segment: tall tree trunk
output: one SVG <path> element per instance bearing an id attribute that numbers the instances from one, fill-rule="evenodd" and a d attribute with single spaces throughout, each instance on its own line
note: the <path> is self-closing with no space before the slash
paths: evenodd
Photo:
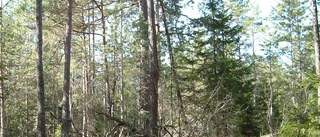
<path id="1" fill-rule="evenodd" d="M 113 47 L 113 59 L 112 57 L 113 61 L 113 65 L 112 63 L 113 70 L 112 87 L 111 91 L 112 89 L 111 98 L 113 99 L 111 103 L 112 104 L 111 111 L 112 109 L 111 115 L 117 115 L 115 110 L 117 109 L 117 104 L 115 104 L 117 101 L 115 97 L 116 97 L 117 80 L 117 57 L 116 44 L 114 44 Z M 115 25 L 114 24 L 114 29 L 113 26 L 111 30 L 115 31 L 115 32 L 117 31 L 117 27 L 119 26 Z M 114 16 L 116 22 L 117 19 L 117 18 L 118 17 Z M 116 39 L 115 41 L 117 41 Z"/>
<path id="2" fill-rule="evenodd" d="M 142 36 L 141 34 L 140 41 L 141 46 L 140 49 L 140 71 L 139 76 L 140 74 L 139 81 L 139 87 L 138 100 L 137 100 L 139 107 L 139 116 L 138 123 L 142 125 L 143 128 L 145 133 L 149 132 L 148 127 L 149 129 L 149 123 L 148 114 L 149 110 L 148 93 L 148 89 L 149 69 L 150 69 L 149 64 L 150 61 L 148 60 L 149 54 L 149 49 L 147 41 L 148 37 L 148 32 L 146 24 L 148 17 L 147 5 L 147 1 L 145 0 L 140 0 L 139 6 L 141 15 L 140 16 L 140 29 Z"/>
<path id="3" fill-rule="evenodd" d="M 25 106 L 26 114 L 25 119 L 27 122 L 25 123 L 29 123 L 28 122 L 30 118 L 28 117 L 30 117 L 29 108 L 29 96 L 30 95 L 26 94 L 25 101 Z M 22 133 L 22 135 L 23 137 L 25 133 L 25 136 L 28 136 L 30 132 L 30 128 L 27 127 L 27 125 L 23 128 L 25 128 L 25 132 Z"/>
<path id="4" fill-rule="evenodd" d="M 37 122 L 37 136 L 40 137 L 44 137 L 46 136 L 45 129 L 45 110 L 44 105 L 45 107 L 45 102 L 44 91 L 45 93 L 44 84 L 43 71 L 42 52 L 42 46 L 43 42 L 42 35 L 42 0 L 37 0 L 36 3 L 36 10 L 37 30 L 37 40 L 38 38 L 37 45 L 37 80 L 38 86 L 37 84 L 38 92 L 38 108 L 37 117 L 38 115 Z"/>
<path id="5" fill-rule="evenodd" d="M 83 104 L 82 117 L 82 137 L 86 137 L 87 135 L 87 104 L 86 106 L 87 98 L 87 77 L 86 66 L 87 62 L 86 48 L 87 39 L 86 37 L 85 30 L 83 30 L 83 48 L 83 54 L 82 58 L 84 63 L 83 62 L 82 69 L 82 77 L 83 75 L 82 84 L 82 89 L 83 99 L 82 106 Z M 82 21 L 84 25 L 85 23 L 85 7 L 83 7 L 82 17 Z"/>
<path id="6" fill-rule="evenodd" d="M 92 60 L 91 64 L 93 65 L 90 66 L 91 70 L 91 92 L 93 95 L 94 91 L 94 87 L 95 83 L 94 85 L 95 73 L 95 27 L 93 24 L 92 31 L 93 35 L 92 36 L 92 52 L 91 54 Z M 95 22 L 95 4 L 93 0 L 92 3 L 92 22 Z"/>
<path id="7" fill-rule="evenodd" d="M 85 63 L 82 68 L 83 77 L 82 90 L 83 96 L 83 100 L 82 105 L 83 103 L 82 118 L 82 137 L 86 137 L 87 135 L 87 112 L 86 101 L 87 103 L 86 99 L 87 95 L 86 94 L 87 89 L 86 91 L 87 86 L 85 85 L 87 85 L 86 82 L 86 70 Z"/>
<path id="8" fill-rule="evenodd" d="M 90 92 L 91 86 L 91 81 L 90 77 L 91 75 L 90 71 L 91 61 L 91 51 L 90 53 L 91 47 L 91 43 L 92 39 L 91 34 L 91 19 L 90 15 L 91 15 L 90 9 L 92 8 L 90 5 L 90 3 L 88 3 L 87 8 L 90 8 L 88 9 L 86 14 L 87 14 L 85 18 L 87 19 L 88 29 L 87 27 L 88 33 L 88 42 L 85 46 L 85 51 L 84 51 L 86 54 L 86 58 L 85 56 L 86 61 L 85 74 L 86 72 L 85 78 L 86 76 L 86 82 L 85 101 L 86 99 L 85 103 L 86 115 L 85 114 L 86 120 L 86 125 L 87 131 L 85 136 L 90 136 L 90 130 L 91 125 L 90 114 L 89 112 L 90 106 L 89 104 L 91 96 Z"/>
<path id="9" fill-rule="evenodd" d="M 54 111 L 55 115 L 54 122 L 54 127 L 53 131 L 55 132 L 53 132 L 54 134 L 57 130 L 57 128 L 60 123 L 59 124 L 59 119 L 55 119 L 61 117 L 59 116 L 60 108 L 59 109 L 60 99 L 59 94 L 60 93 L 56 92 L 54 94 L 54 107 L 55 113 Z M 59 87 L 59 82 L 56 82 L 55 85 L 57 87 Z"/>
<path id="10" fill-rule="evenodd" d="M 69 100 L 70 80 L 70 70 L 71 50 L 72 22 L 72 14 L 73 4 L 73 0 L 68 0 L 68 7 L 67 16 L 68 18 L 66 26 L 66 36 L 64 48 L 65 55 L 64 72 L 63 94 L 62 105 L 62 133 L 61 131 L 62 137 L 67 137 L 71 136 L 70 130 L 71 126 L 70 113 L 69 104 Z"/>
<path id="11" fill-rule="evenodd" d="M 157 47 L 157 40 L 155 24 L 155 20 L 154 1 L 152 0 L 147 0 L 148 24 L 149 42 L 150 47 L 149 47 L 151 55 L 150 73 L 149 88 L 149 98 L 150 100 L 148 101 L 150 109 L 150 113 L 149 120 L 150 118 L 149 124 L 150 132 L 152 136 L 158 136 L 158 129 L 157 125 L 158 119 L 158 89 L 159 71 L 158 57 L 157 52 L 158 54 Z"/>
<path id="12" fill-rule="evenodd" d="M 4 125 L 5 121 L 4 108 L 4 97 L 3 80 L 3 64 L 2 60 L 3 56 L 2 51 L 3 53 L 3 45 L 4 47 L 3 40 L 3 8 L 3 0 L 1 0 L 0 15 L 0 47 L 0 97 L 1 95 L 0 100 L 0 137 L 2 137 L 6 136 L 5 133 L 5 128 L 6 126 Z"/>
<path id="13" fill-rule="evenodd" d="M 311 6 L 312 4 L 313 21 L 314 44 L 315 53 L 316 59 L 315 58 L 316 73 L 318 77 L 319 81 L 320 79 L 320 45 L 319 30 L 318 19 L 317 2 L 316 0 L 312 0 Z M 320 86 L 318 86 L 318 110 L 320 113 Z M 320 117 L 319 120 L 320 122 Z"/>
<path id="14" fill-rule="evenodd" d="M 122 33 L 123 35 L 123 10 L 120 10 L 120 21 L 119 26 L 120 24 L 119 30 L 120 28 L 119 42 L 121 50 L 120 53 L 120 60 L 121 70 L 120 75 L 121 81 L 120 79 L 121 96 L 120 94 L 121 105 L 120 109 L 121 113 L 121 120 L 124 120 L 126 114 L 125 107 L 125 102 L 124 85 L 125 87 L 124 82 L 124 61 L 123 63 L 124 57 L 124 50 L 123 52 L 124 48 L 123 39 Z M 122 0 L 119 0 L 120 5 L 122 4 Z M 121 130 L 120 136 L 123 131 L 123 127 Z"/>

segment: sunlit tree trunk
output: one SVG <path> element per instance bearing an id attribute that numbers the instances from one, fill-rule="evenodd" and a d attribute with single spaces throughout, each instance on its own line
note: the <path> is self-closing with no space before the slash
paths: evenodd
<path id="1" fill-rule="evenodd" d="M 85 32 L 84 31 L 82 35 L 83 39 L 83 45 L 82 43 L 83 49 L 83 54 L 82 58 L 84 63 L 83 62 L 82 69 L 82 90 L 83 98 L 82 103 L 83 107 L 82 112 L 82 137 L 88 136 L 87 135 L 87 108 L 86 103 L 87 95 L 87 83 L 86 60 L 87 56 L 86 55 L 86 50 L 85 52 L 87 40 Z M 84 25 L 85 23 L 85 14 L 84 16 L 85 9 L 83 8 L 82 17 L 82 21 Z"/>
<path id="2" fill-rule="evenodd" d="M 87 15 L 88 31 L 89 35 L 88 36 L 88 42 L 86 51 L 87 53 L 86 57 L 87 61 L 86 66 L 86 74 L 87 80 L 86 82 L 87 86 L 86 93 L 87 97 L 86 98 L 87 101 L 86 102 L 85 101 L 87 110 L 86 117 L 87 123 L 86 121 L 87 127 L 87 136 L 93 136 L 92 131 L 94 131 L 94 120 L 93 115 L 90 110 L 93 108 L 91 102 L 92 104 L 91 98 L 95 95 L 93 94 L 94 90 L 94 83 L 95 63 L 94 56 L 95 50 L 94 52 L 95 40 L 95 28 L 94 24 L 95 20 L 95 5 L 94 1 L 91 1 L 91 3 L 88 3 L 88 8 L 91 9 L 87 11 Z"/>
<path id="3" fill-rule="evenodd" d="M 91 70 L 91 93 L 93 94 L 95 89 L 94 88 L 95 70 L 95 26 L 93 26 L 92 29 L 92 34 L 93 32 L 92 39 L 92 52 L 91 54 L 92 60 L 91 64 L 93 65 L 90 66 Z M 93 0 L 92 3 L 92 22 L 95 22 L 95 4 Z"/>
<path id="4" fill-rule="evenodd" d="M 86 80 L 85 75 L 86 77 L 86 72 L 85 63 L 82 67 L 82 72 L 83 76 L 82 87 L 83 100 L 82 105 L 83 103 L 82 118 L 82 137 L 85 137 L 87 134 L 87 121 L 86 116 L 87 112 L 86 101 Z"/>
<path id="5" fill-rule="evenodd" d="M 25 117 L 26 121 L 29 121 L 30 114 L 29 111 L 29 97 L 28 92 L 26 95 L 25 102 L 26 116 Z M 23 128 L 27 129 L 25 131 L 25 135 L 28 136 L 30 132 L 29 128 L 30 130 L 30 128 L 27 127 L 27 125 Z M 24 132 L 23 131 L 22 136 L 24 136 Z"/>
<path id="6" fill-rule="evenodd" d="M 42 35 L 42 0 L 37 0 L 36 3 L 36 10 L 37 30 L 37 74 L 38 78 L 37 76 L 38 100 L 38 109 L 37 129 L 37 136 L 40 137 L 44 137 L 46 136 L 45 129 L 45 110 L 44 106 L 45 101 L 44 92 L 45 92 L 44 85 L 43 71 L 42 54 L 42 46 L 43 42 Z"/>
<path id="7" fill-rule="evenodd" d="M 4 129 L 5 129 L 4 120 L 5 122 L 4 117 L 4 99 L 3 78 L 3 64 L 2 60 L 3 56 L 3 38 L 3 0 L 1 0 L 0 15 L 0 46 L 0 97 L 1 95 L 0 100 L 0 137 L 1 137 L 5 136 Z"/>
<path id="8" fill-rule="evenodd" d="M 53 118 L 54 122 L 54 126 L 53 133 L 57 132 L 58 129 L 57 128 L 60 123 L 59 122 L 57 119 L 54 119 L 56 118 L 59 118 L 61 116 L 59 115 L 60 107 L 59 109 L 60 99 L 59 92 L 55 92 L 54 95 L 54 112 L 55 116 L 56 117 L 54 118 Z M 56 87 L 59 87 L 59 83 L 57 81 L 55 84 Z"/>
<path id="9" fill-rule="evenodd" d="M 316 0 L 312 0 L 312 5 L 313 21 L 313 31 L 314 41 L 315 57 L 316 55 L 315 61 L 316 73 L 318 77 L 319 81 L 320 79 L 320 45 L 319 30 L 318 19 L 317 2 Z M 318 110 L 320 113 L 320 86 L 318 86 Z M 319 120 L 320 122 L 320 117 Z"/>
<path id="10" fill-rule="evenodd" d="M 121 67 L 120 72 L 120 93 L 121 91 L 120 97 L 121 105 L 120 110 L 121 116 L 120 116 L 123 121 L 126 115 L 125 100 L 124 86 L 125 88 L 124 77 L 124 52 L 123 35 L 122 37 L 123 31 L 123 12 L 124 11 L 120 10 L 120 24 L 119 22 L 120 28 L 119 26 L 120 32 L 119 37 L 120 51 L 120 63 Z M 121 128 L 121 131 L 119 136 L 124 136 L 122 135 L 123 131 L 123 128 Z M 120 5 L 122 4 L 122 0 L 119 0 Z"/>
<path id="11" fill-rule="evenodd" d="M 73 0 L 68 0 L 67 2 L 68 7 L 67 14 L 66 34 L 64 49 L 65 56 L 64 69 L 64 77 L 63 90 L 62 109 L 62 130 L 61 135 L 64 137 L 70 137 L 71 135 L 70 128 L 71 128 L 70 109 L 69 99 L 70 85 L 70 68 L 71 52 L 72 24 L 72 14 L 73 4 Z"/>

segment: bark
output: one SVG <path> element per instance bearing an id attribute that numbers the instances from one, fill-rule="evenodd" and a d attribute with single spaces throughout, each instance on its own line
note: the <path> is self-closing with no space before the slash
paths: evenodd
<path id="1" fill-rule="evenodd" d="M 29 121 L 30 117 L 29 108 L 29 96 L 30 95 L 26 94 L 25 99 L 25 104 L 26 116 L 25 117 L 26 121 Z M 28 129 L 26 124 L 24 127 L 25 130 L 26 128 L 25 132 L 22 133 L 22 136 L 26 136 L 29 135 L 30 131 L 30 129 L 29 127 Z"/>
<path id="2" fill-rule="evenodd" d="M 316 0 L 312 0 L 311 2 L 312 7 L 313 19 L 313 31 L 314 41 L 315 57 L 316 57 L 315 60 L 316 73 L 318 77 L 319 81 L 320 79 L 320 43 L 319 32 L 318 17 Z M 320 113 L 320 86 L 318 86 L 318 110 Z M 320 122 L 320 117 L 319 120 Z"/>
<path id="3" fill-rule="evenodd" d="M 92 53 L 93 53 L 94 39 L 95 39 L 94 35 L 94 28 L 91 23 L 92 22 L 94 22 L 93 18 L 94 14 L 93 16 L 94 7 L 93 9 L 94 4 L 89 2 L 87 6 L 89 10 L 87 10 L 87 16 L 86 16 L 88 24 L 88 34 L 89 32 L 88 39 L 88 44 L 85 44 L 86 55 L 85 60 L 86 58 L 86 87 L 85 102 L 86 116 L 86 125 L 87 131 L 85 136 L 91 136 L 92 134 L 93 133 L 88 131 L 92 131 L 93 124 L 92 117 L 91 113 L 88 110 L 92 108 L 92 105 L 89 104 L 91 103 L 90 98 L 92 97 L 93 89 L 93 68 L 92 68 L 94 63 L 93 61 L 93 57 L 94 57 Z"/>
<path id="4" fill-rule="evenodd" d="M 147 0 L 148 22 L 149 43 L 149 47 L 151 55 L 150 69 L 149 94 L 149 98 L 150 100 L 148 101 L 150 109 L 149 124 L 150 131 L 149 131 L 152 136 L 158 136 L 158 129 L 157 125 L 158 119 L 158 88 L 159 72 L 158 57 L 157 52 L 158 54 L 157 47 L 157 41 L 155 24 L 155 20 L 154 1 L 152 0 Z"/>
<path id="5" fill-rule="evenodd" d="M 157 41 L 156 36 L 155 19 L 154 4 L 153 0 L 140 0 L 140 10 L 142 13 L 142 17 L 141 21 L 142 21 L 140 28 L 144 38 L 141 38 L 141 59 L 140 65 L 141 69 L 140 86 L 140 104 L 142 109 L 142 113 L 147 117 L 143 123 L 144 127 L 148 134 L 147 136 L 158 136 L 158 123 L 157 125 L 158 119 L 158 89 L 159 71 L 157 49 Z M 146 29 L 143 22 L 147 21 L 148 29 Z M 148 47 L 145 39 L 149 40 Z M 143 111 L 148 113 L 144 114 Z M 149 55 L 150 52 L 150 56 Z"/>
<path id="6" fill-rule="evenodd" d="M 4 106 L 4 98 L 3 81 L 3 65 L 2 58 L 3 54 L 2 53 L 4 44 L 3 43 L 3 38 L 2 40 L 3 32 L 3 22 L 2 24 L 3 18 L 3 1 L 1 0 L 0 15 L 0 36 L 1 34 L 0 41 L 0 97 L 1 95 L 0 100 L 0 137 L 6 136 L 5 133 L 5 127 L 4 122 L 5 124 Z"/>
<path id="7" fill-rule="evenodd" d="M 36 3 L 36 10 L 37 30 L 37 39 L 38 37 L 37 46 L 37 77 L 38 103 L 38 108 L 37 117 L 38 115 L 37 122 L 37 136 L 40 137 L 44 137 L 46 136 L 45 129 L 45 100 L 44 91 L 45 93 L 44 85 L 43 70 L 42 53 L 42 49 L 43 41 L 42 36 L 43 38 L 42 29 L 42 0 L 37 0 Z"/>
<path id="8" fill-rule="evenodd" d="M 83 79 L 82 86 L 83 101 L 82 104 L 84 108 L 83 107 L 82 114 L 82 137 L 86 137 L 87 135 L 87 108 L 86 104 L 87 100 L 86 101 L 87 93 L 87 76 L 86 67 L 86 63 L 83 63 L 82 70 Z M 83 37 L 83 45 L 82 45 L 84 48 L 85 50 L 85 48 L 87 41 L 86 34 L 84 33 L 82 33 Z M 85 9 L 83 9 L 82 16 L 82 22 L 85 23 L 85 17 L 84 13 Z M 83 62 L 86 62 L 86 58 L 87 56 L 84 50 L 83 52 Z"/>
<path id="9" fill-rule="evenodd" d="M 64 70 L 64 77 L 63 90 L 62 109 L 62 133 L 61 131 L 62 137 L 67 137 L 71 136 L 70 130 L 71 126 L 70 111 L 69 105 L 70 106 L 69 102 L 70 78 L 70 70 L 71 50 L 71 46 L 72 26 L 72 14 L 73 4 L 73 0 L 68 0 L 68 7 L 67 16 L 68 18 L 66 26 L 66 36 L 64 48 L 65 55 Z"/>
<path id="10" fill-rule="evenodd" d="M 93 94 L 95 89 L 94 88 L 95 82 L 94 84 L 95 74 L 95 34 L 94 36 L 95 32 L 95 26 L 93 26 L 92 29 L 92 34 L 93 32 L 92 39 L 92 56 L 91 54 L 92 60 L 92 66 L 91 65 L 90 68 L 92 67 L 91 71 L 91 91 Z M 95 22 L 95 4 L 93 1 L 92 6 L 92 22 Z"/>
<path id="11" fill-rule="evenodd" d="M 148 132 L 149 124 L 148 114 L 149 110 L 148 96 L 148 92 L 149 68 L 149 63 L 150 61 L 148 60 L 149 54 L 149 49 L 147 41 L 148 37 L 148 32 L 146 24 L 148 18 L 147 9 L 147 1 L 145 0 L 140 0 L 139 6 L 141 15 L 140 24 L 140 30 L 142 35 L 140 38 L 140 45 L 141 43 L 140 50 L 140 59 L 139 88 L 137 100 L 139 107 L 139 116 L 138 123 L 141 124 L 146 133 Z"/>
<path id="12" fill-rule="evenodd" d="M 124 66 L 124 61 L 123 63 L 124 58 L 124 54 L 123 39 L 122 33 L 123 29 L 123 22 L 122 24 L 123 16 L 123 12 L 124 11 L 120 10 L 120 32 L 119 43 L 121 46 L 120 60 L 121 70 L 120 74 L 121 76 L 120 75 L 121 81 L 120 80 L 121 84 L 120 82 L 121 92 L 121 97 L 120 95 L 121 103 L 121 109 L 120 107 L 121 114 L 121 118 L 123 121 L 125 114 L 126 116 L 125 107 L 125 102 L 124 85 L 124 70 L 123 72 Z M 122 0 L 120 0 L 120 4 L 122 4 Z"/>

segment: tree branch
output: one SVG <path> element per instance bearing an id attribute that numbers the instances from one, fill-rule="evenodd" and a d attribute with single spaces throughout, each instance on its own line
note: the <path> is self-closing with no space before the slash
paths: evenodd
<path id="1" fill-rule="evenodd" d="M 144 133 L 141 129 L 137 127 L 137 126 L 123 120 L 117 117 L 109 116 L 111 115 L 101 112 L 95 111 L 95 113 L 97 113 L 99 115 L 103 115 L 107 118 L 118 123 L 118 126 L 123 126 L 128 128 L 129 130 L 129 132 L 135 133 L 139 132 L 137 133 Z"/>

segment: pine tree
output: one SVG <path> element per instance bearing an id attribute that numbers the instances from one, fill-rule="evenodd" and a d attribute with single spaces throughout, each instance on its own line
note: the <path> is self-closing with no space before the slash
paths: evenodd
<path id="1" fill-rule="evenodd" d="M 44 137 L 46 136 L 45 123 L 45 108 L 44 85 L 43 71 L 42 54 L 42 46 L 43 42 L 42 37 L 42 0 L 37 0 L 36 12 L 37 12 L 36 18 L 37 20 L 37 39 L 38 37 L 37 46 L 37 68 L 38 80 L 37 78 L 38 84 L 38 117 L 37 132 L 37 136 L 40 137 Z"/>
<path id="2" fill-rule="evenodd" d="M 71 127 L 70 110 L 70 106 L 69 102 L 70 98 L 70 70 L 71 50 L 72 22 L 72 16 L 73 2 L 72 0 L 68 0 L 68 10 L 67 15 L 68 19 L 66 27 L 66 36 L 64 46 L 65 50 L 64 77 L 63 91 L 62 108 L 63 109 L 62 114 L 62 131 L 61 133 L 62 137 L 69 137 L 71 134 Z"/>

